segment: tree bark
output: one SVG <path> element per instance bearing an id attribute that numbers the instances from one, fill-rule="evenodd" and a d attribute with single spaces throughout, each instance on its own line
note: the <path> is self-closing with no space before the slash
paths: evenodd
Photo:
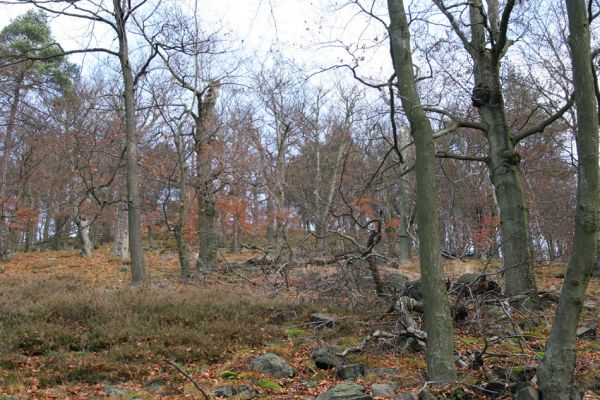
<path id="1" fill-rule="evenodd" d="M 78 229 L 78 234 L 81 244 L 81 257 L 87 257 L 91 256 L 92 252 L 92 243 L 90 237 L 90 222 L 84 217 L 80 216 L 76 216 L 74 221 Z"/>
<path id="2" fill-rule="evenodd" d="M 13 94 L 13 101 L 10 108 L 5 134 L 2 157 L 0 160 L 0 260 L 4 260 L 8 259 L 11 249 L 11 244 L 9 238 L 10 235 L 5 207 L 7 182 L 6 181 L 8 169 L 10 161 L 10 150 L 12 146 L 15 127 L 16 125 L 16 116 L 20 100 L 24 77 L 22 75 L 16 80 L 15 87 Z"/>
<path id="3" fill-rule="evenodd" d="M 574 373 L 576 362 L 576 334 L 583 302 L 593 266 L 597 243 L 599 196 L 598 122 L 590 46 L 590 31 L 585 1 L 581 0 L 566 0 L 570 34 L 569 41 L 571 52 L 577 121 L 577 135 L 578 173 L 577 204 L 575 222 L 575 237 L 572 256 L 569 263 L 552 330 L 546 345 L 545 356 L 537 370 L 538 382 L 544 400 L 567 400 L 581 398 L 574 381 Z"/>
<path id="4" fill-rule="evenodd" d="M 502 250 L 504 265 L 505 293 L 508 297 L 526 293 L 534 295 L 537 291 L 533 267 L 533 257 L 532 242 L 528 222 L 528 211 L 526 206 L 520 167 L 520 157 L 516 151 L 513 137 L 506 120 L 505 109 L 500 78 L 500 58 L 494 50 L 486 49 L 485 22 L 481 12 L 483 8 L 482 0 L 473 0 L 469 8 L 471 21 L 470 22 L 473 49 L 470 52 L 474 66 L 474 77 L 473 104 L 478 108 L 481 119 L 486 126 L 486 135 L 488 146 L 488 166 L 491 172 L 491 180 L 494 186 L 501 218 Z M 498 15 L 497 9 L 490 14 Z M 497 1 L 492 3 L 497 7 Z"/>
<path id="5" fill-rule="evenodd" d="M 211 164 L 212 159 L 211 144 L 214 140 L 215 120 L 215 108 L 219 85 L 213 81 L 205 93 L 196 93 L 197 101 L 197 114 L 195 120 L 195 141 L 197 182 L 198 226 L 199 241 L 198 246 L 198 258 L 196 264 L 199 269 L 215 267 L 217 256 L 217 243 L 215 231 L 215 220 L 216 212 L 214 196 L 214 179 Z"/>
<path id="6" fill-rule="evenodd" d="M 134 94 L 135 90 L 134 79 L 129 57 L 128 41 L 124 17 L 124 11 L 119 0 L 113 0 L 114 13 L 119 46 L 119 56 L 124 86 L 124 90 L 126 141 L 126 168 L 129 245 L 131 264 L 131 277 L 132 284 L 143 284 L 148 282 L 142 246 L 142 239 L 140 215 L 141 209 L 141 201 L 139 193 L 138 150 Z"/>
<path id="7" fill-rule="evenodd" d="M 415 165 L 417 184 L 417 218 L 419 241 L 419 254 L 423 287 L 425 324 L 428 337 L 427 354 L 428 380 L 454 381 L 456 374 L 454 366 L 453 345 L 453 328 L 441 263 L 441 247 L 438 217 L 436 167 L 434 141 L 434 133 L 429 119 L 423 110 L 414 75 L 410 39 L 410 33 L 403 0 L 387 0 L 390 17 L 389 31 L 392 57 L 397 79 L 397 85 L 403 108 L 409 122 L 415 143 L 416 153 Z"/>

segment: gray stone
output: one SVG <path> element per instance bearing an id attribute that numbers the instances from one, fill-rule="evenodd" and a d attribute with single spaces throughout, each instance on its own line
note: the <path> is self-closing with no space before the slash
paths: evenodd
<path id="1" fill-rule="evenodd" d="M 385 383 L 381 384 L 374 384 L 371 386 L 371 390 L 372 396 L 377 397 L 392 397 L 395 395 L 396 385 L 391 383 Z"/>
<path id="2" fill-rule="evenodd" d="M 597 331 L 595 327 L 589 326 L 585 326 L 583 327 L 579 327 L 577 330 L 577 338 L 580 339 L 588 339 L 595 340 L 597 337 Z"/>
<path id="3" fill-rule="evenodd" d="M 418 400 L 418 397 L 413 393 L 409 391 L 407 391 L 395 397 L 394 400 Z"/>
<path id="4" fill-rule="evenodd" d="M 376 375 L 390 377 L 400 377 L 401 375 L 399 371 L 395 369 L 391 368 L 367 368 L 365 372 L 366 375 Z"/>
<path id="5" fill-rule="evenodd" d="M 258 396 L 258 392 L 252 387 L 248 385 L 235 385 L 229 384 L 216 388 L 213 393 L 215 397 L 219 397 L 230 398 L 235 396 L 236 399 L 243 400 L 247 400 L 252 399 Z"/>
<path id="6" fill-rule="evenodd" d="M 317 368 L 325 370 L 335 368 L 343 364 L 343 360 L 341 357 L 337 356 L 334 348 L 329 346 L 319 346 L 314 349 L 311 353 L 311 359 L 314 361 Z"/>
<path id="7" fill-rule="evenodd" d="M 336 375 L 339 379 L 344 380 L 348 380 L 357 378 L 365 375 L 365 363 L 356 363 L 354 364 L 344 365 L 337 367 Z"/>
<path id="8" fill-rule="evenodd" d="M 405 295 L 406 295 L 418 301 L 421 301 L 423 297 L 423 293 L 422 286 L 420 279 L 418 279 L 414 281 L 410 281 L 407 285 Z"/>
<path id="9" fill-rule="evenodd" d="M 392 286 L 395 291 L 401 293 L 399 292 L 404 292 L 405 289 L 409 281 L 409 279 L 405 276 L 401 274 L 393 273 L 386 276 L 385 275 L 384 281 L 388 283 L 388 285 Z"/>
<path id="10" fill-rule="evenodd" d="M 425 389 L 419 393 L 418 400 L 437 400 L 437 399 L 429 390 Z"/>
<path id="11" fill-rule="evenodd" d="M 365 394 L 365 391 L 363 387 L 357 384 L 349 382 L 344 382 L 333 387 L 329 389 L 325 392 L 319 395 L 315 400 L 374 400 L 370 395 Z"/>
<path id="12" fill-rule="evenodd" d="M 164 386 L 164 382 L 160 380 L 155 380 L 157 381 L 153 381 L 145 385 L 146 386 L 144 387 L 153 392 L 160 392 Z"/>
<path id="13" fill-rule="evenodd" d="M 540 396 L 538 390 L 530 386 L 526 386 L 528 387 L 523 388 L 518 391 L 516 396 L 516 400 L 539 400 Z"/>
<path id="14" fill-rule="evenodd" d="M 314 313 L 310 315 L 310 322 L 311 326 L 318 329 L 323 328 L 333 328 L 336 322 L 336 318 L 330 314 L 322 313 Z"/>
<path id="15" fill-rule="evenodd" d="M 426 346 L 426 343 L 411 336 L 400 336 L 397 340 L 397 344 L 400 349 L 416 353 L 424 351 Z"/>
<path id="16" fill-rule="evenodd" d="M 128 391 L 123 390 L 116 387 L 108 386 L 103 388 L 100 390 L 110 397 L 125 397 L 128 395 Z"/>
<path id="17" fill-rule="evenodd" d="M 588 311 L 595 311 L 597 308 L 597 304 L 592 301 L 588 300 L 585 300 L 582 307 Z"/>
<path id="18" fill-rule="evenodd" d="M 278 378 L 291 377 L 295 376 L 295 370 L 284 358 L 272 353 L 266 353 L 258 357 L 257 357 L 250 362 L 250 367 L 251 369 L 260 373 Z"/>

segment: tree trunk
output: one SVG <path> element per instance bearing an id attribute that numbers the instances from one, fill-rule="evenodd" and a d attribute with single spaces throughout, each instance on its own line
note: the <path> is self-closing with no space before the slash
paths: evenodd
<path id="1" fill-rule="evenodd" d="M 434 141 L 434 133 L 429 119 L 422 109 L 414 75 L 410 41 L 410 33 L 403 0 L 388 0 L 387 4 L 390 16 L 389 32 L 393 62 L 397 78 L 397 85 L 403 107 L 410 125 L 415 143 L 416 153 L 415 165 L 417 185 L 417 218 L 419 242 L 419 252 L 425 308 L 424 312 L 427 335 L 427 368 L 429 380 L 453 381 L 456 375 L 454 366 L 453 343 L 453 328 L 441 263 L 441 249 L 438 214 L 436 168 Z"/>
<path id="2" fill-rule="evenodd" d="M 269 242 L 271 242 L 275 239 L 274 224 L 274 211 L 273 200 L 271 195 L 267 195 L 266 202 L 266 225 L 267 223 L 266 232 L 266 237 Z"/>
<path id="3" fill-rule="evenodd" d="M 197 185 L 198 225 L 199 242 L 197 265 L 199 269 L 215 267 L 217 256 L 217 248 L 215 229 L 215 219 L 216 213 L 214 195 L 213 175 L 211 166 L 213 158 L 211 146 L 214 134 L 215 107 L 218 91 L 218 86 L 216 82 L 211 84 L 206 93 L 202 92 L 196 93 L 197 103 L 197 114 L 195 120 L 195 142 Z"/>
<path id="4" fill-rule="evenodd" d="M 91 256 L 92 252 L 92 243 L 90 237 L 90 222 L 85 218 L 77 215 L 74 221 L 78 229 L 78 234 L 81 244 L 81 257 L 87 257 Z"/>
<path id="5" fill-rule="evenodd" d="M 567 9 L 570 33 L 569 42 L 571 50 L 577 121 L 578 184 L 577 193 L 577 204 L 575 222 L 575 237 L 572 256 L 569 263 L 552 330 L 546 345 L 545 356 L 537 370 L 538 382 L 544 400 L 572 400 L 581 398 L 574 381 L 574 372 L 576 364 L 576 334 L 583 302 L 593 266 L 597 243 L 599 196 L 598 122 L 590 46 L 590 33 L 586 5 L 583 0 L 567 0 Z"/>
<path id="6" fill-rule="evenodd" d="M 124 261 L 130 261 L 129 242 L 128 215 L 126 211 L 122 211 L 117 208 L 116 217 L 116 230 L 114 238 L 112 251 L 113 255 L 120 257 Z"/>
<path id="7" fill-rule="evenodd" d="M 113 0 L 113 5 L 119 45 L 119 58 L 123 77 L 124 89 L 126 141 L 126 165 L 127 199 L 129 246 L 131 265 L 132 284 L 145 284 L 148 280 L 144 260 L 140 217 L 141 205 L 138 183 L 139 178 L 138 167 L 138 154 L 137 133 L 134 96 L 135 92 L 133 74 L 129 58 L 128 41 L 124 18 L 124 13 L 119 0 Z"/>
<path id="8" fill-rule="evenodd" d="M 481 11 L 483 7 L 481 0 L 474 0 L 470 7 L 472 43 L 475 49 L 471 51 L 474 67 L 474 77 L 473 104 L 478 108 L 481 119 L 486 126 L 486 135 L 488 146 L 488 166 L 491 172 L 491 180 L 494 186 L 501 217 L 502 249 L 504 263 L 505 293 L 508 297 L 526 293 L 534 295 L 537 291 L 533 269 L 533 256 L 532 243 L 528 223 L 528 211 L 526 206 L 520 168 L 520 156 L 516 153 L 512 135 L 506 121 L 505 109 L 500 78 L 499 57 L 491 50 L 486 48 L 484 21 Z"/>
<path id="9" fill-rule="evenodd" d="M 16 125 L 16 116 L 20 100 L 23 81 L 22 75 L 16 80 L 15 87 L 13 94 L 13 101 L 10 108 L 5 134 L 2 157 L 0 160 L 0 259 L 8 259 L 11 249 L 11 244 L 9 238 L 10 234 L 8 226 L 6 211 L 4 207 L 6 198 L 7 181 L 6 183 L 8 169 L 10 162 L 10 151 L 12 146 L 15 127 Z"/>

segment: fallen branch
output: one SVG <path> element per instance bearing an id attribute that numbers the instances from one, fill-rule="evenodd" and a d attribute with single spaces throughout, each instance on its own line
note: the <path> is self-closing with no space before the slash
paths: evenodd
<path id="1" fill-rule="evenodd" d="M 166 362 L 170 364 L 172 366 L 186 378 L 192 383 L 199 392 L 203 395 L 206 400 L 210 400 L 210 398 L 206 392 L 191 376 L 178 365 L 173 361 L 167 359 Z"/>

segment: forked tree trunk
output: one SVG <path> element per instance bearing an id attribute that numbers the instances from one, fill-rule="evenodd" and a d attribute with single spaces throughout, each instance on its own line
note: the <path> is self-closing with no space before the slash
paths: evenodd
<path id="1" fill-rule="evenodd" d="M 532 242 L 528 222 L 528 211 L 526 206 L 520 166 L 520 157 L 516 151 L 512 134 L 506 120 L 505 108 L 500 79 L 500 57 L 491 50 L 486 48 L 485 21 L 481 12 L 484 8 L 481 0 L 473 0 L 469 9 L 471 21 L 471 43 L 474 48 L 470 51 L 474 67 L 474 77 L 473 104 L 478 108 L 481 119 L 485 125 L 488 148 L 488 166 L 491 172 L 491 178 L 500 210 L 502 241 L 501 247 L 504 261 L 505 295 L 512 296 L 527 293 L 533 296 L 537 291 L 533 268 L 533 255 Z M 496 16 L 499 10 L 495 9 L 491 14 Z M 497 2 L 493 2 L 492 6 L 497 8 Z"/>
<path id="2" fill-rule="evenodd" d="M 554 322 L 550 336 L 546 344 L 545 356 L 537 370 L 538 383 L 544 400 L 573 400 L 581 398 L 574 381 L 574 374 L 576 363 L 576 333 L 584 299 L 593 266 L 597 243 L 599 198 L 598 131 L 597 106 L 595 96 L 590 45 L 590 32 L 585 2 L 581 0 L 566 0 L 570 32 L 569 43 L 571 50 L 573 73 L 573 79 L 577 117 L 577 152 L 579 161 L 578 168 L 577 204 L 575 222 L 575 237 L 572 256 L 569 263 Z"/>
<path id="3" fill-rule="evenodd" d="M 397 85 L 403 108 L 409 122 L 415 143 L 416 153 L 415 165 L 417 185 L 417 218 L 419 242 L 419 255 L 423 286 L 425 323 L 427 335 L 427 365 L 428 379 L 436 381 L 454 381 L 456 374 L 454 365 L 453 344 L 453 327 L 443 274 L 441 260 L 441 248 L 437 201 L 436 164 L 434 142 L 434 133 L 429 119 L 423 110 L 414 75 L 409 28 L 403 0 L 387 0 L 390 18 L 389 32 L 393 62 L 397 80 Z"/>

